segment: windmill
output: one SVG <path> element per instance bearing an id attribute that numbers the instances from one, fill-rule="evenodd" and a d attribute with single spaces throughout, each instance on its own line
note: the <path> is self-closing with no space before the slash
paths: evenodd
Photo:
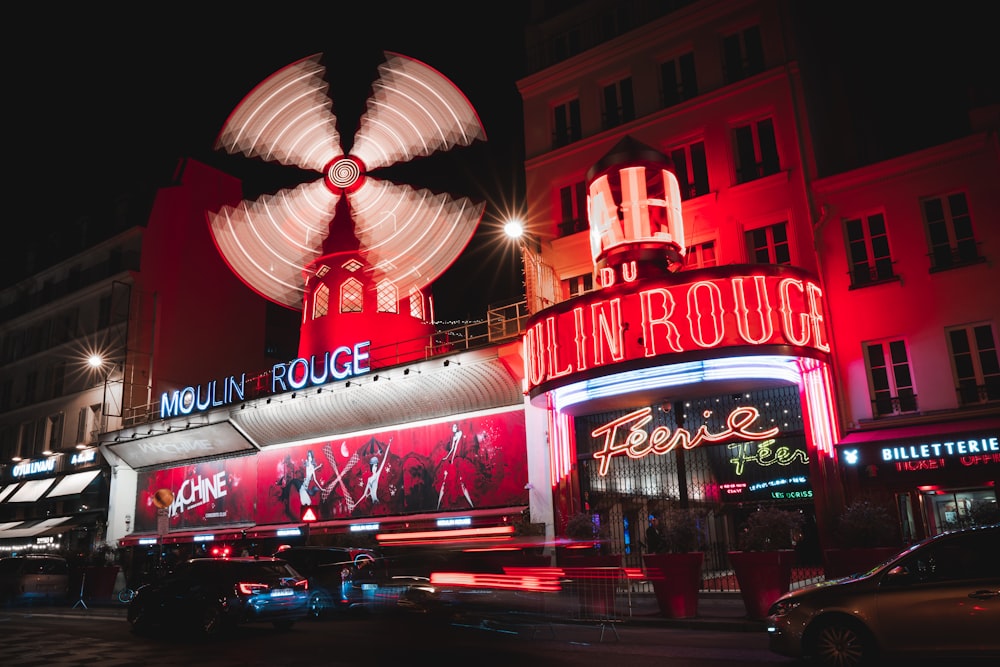
<path id="1" fill-rule="evenodd" d="M 456 85 L 424 62 L 386 51 L 349 151 L 343 151 L 321 53 L 286 66 L 257 85 L 232 111 L 216 141 L 216 149 L 318 173 L 317 179 L 208 213 L 209 228 L 219 251 L 234 273 L 260 295 L 282 306 L 303 311 L 298 356 L 321 355 L 349 342 L 370 340 L 374 365 L 379 347 L 393 347 L 393 357 L 385 362 L 402 362 L 423 354 L 426 335 L 433 332 L 427 291 L 432 282 L 442 275 L 468 245 L 485 210 L 485 203 L 380 179 L 375 170 L 485 140 L 485 131 L 475 110 Z M 413 348 L 399 347 L 401 341 L 413 341 Z"/>

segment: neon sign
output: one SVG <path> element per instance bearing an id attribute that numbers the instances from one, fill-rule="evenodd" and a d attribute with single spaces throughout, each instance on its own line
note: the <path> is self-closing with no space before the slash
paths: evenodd
<path id="1" fill-rule="evenodd" d="M 19 463 L 13 466 L 10 474 L 14 477 L 26 477 L 38 474 L 52 473 L 55 469 L 56 457 L 43 459 L 26 461 Z"/>
<path id="2" fill-rule="evenodd" d="M 271 394 L 321 385 L 333 380 L 343 380 L 369 371 L 369 353 L 370 341 L 356 343 L 353 347 L 341 346 L 318 357 L 314 355 L 308 359 L 298 358 L 290 362 L 274 365 L 271 374 Z M 163 393 L 161 399 L 161 419 L 203 411 L 245 399 L 246 373 L 237 380 L 233 375 L 218 382 L 214 380 L 204 385 L 188 386 L 171 394 Z"/>
<path id="3" fill-rule="evenodd" d="M 707 425 L 700 426 L 693 435 L 685 429 L 679 427 L 673 431 L 664 426 L 658 426 L 648 433 L 644 428 L 653 418 L 651 407 L 642 408 L 594 429 L 591 433 L 592 438 L 604 437 L 602 449 L 594 453 L 594 458 L 600 461 L 599 476 L 607 475 L 611 457 L 625 455 L 633 459 L 640 459 L 651 453 L 662 455 L 674 450 L 679 446 L 683 449 L 690 450 L 704 443 L 718 443 L 737 437 L 748 440 L 759 441 L 772 439 L 778 435 L 779 429 L 774 427 L 756 433 L 748 430 L 760 417 L 759 411 L 754 407 L 740 406 L 731 411 L 726 420 L 728 427 L 717 433 L 709 433 Z"/>
<path id="4" fill-rule="evenodd" d="M 769 466 L 774 464 L 785 466 L 795 463 L 808 464 L 808 457 L 805 451 L 795 449 L 785 446 L 781 446 L 772 451 L 775 440 L 769 439 L 757 444 L 756 453 L 752 453 L 752 443 L 746 442 L 740 442 L 727 445 L 728 449 L 735 450 L 735 456 L 729 460 L 735 466 L 735 474 L 739 476 L 743 475 L 746 462 L 754 462 L 761 466 Z"/>
<path id="5" fill-rule="evenodd" d="M 939 458 L 943 456 L 956 456 L 979 455 L 1000 452 L 1000 439 L 994 436 L 989 438 L 963 440 L 924 444 L 882 448 L 881 457 L 883 461 L 904 461 Z"/>
<path id="6" fill-rule="evenodd" d="M 791 267 L 754 267 L 754 275 L 735 274 L 731 267 L 690 272 L 703 279 L 679 284 L 675 277 L 636 280 L 630 290 L 612 289 L 583 295 L 546 310 L 530 321 L 524 339 L 526 372 L 529 390 L 556 380 L 562 385 L 585 371 L 636 360 L 652 360 L 659 356 L 734 347 L 770 345 L 812 349 L 827 354 L 830 348 L 825 329 L 822 291 L 817 283 Z"/>

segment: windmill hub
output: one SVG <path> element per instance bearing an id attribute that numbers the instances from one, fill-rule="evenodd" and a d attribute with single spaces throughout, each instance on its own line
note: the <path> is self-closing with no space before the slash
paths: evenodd
<path id="1" fill-rule="evenodd" d="M 335 192 L 354 191 L 360 186 L 364 178 L 364 166 L 359 159 L 353 156 L 346 156 L 334 159 L 327 166 L 325 170 L 327 186 Z"/>

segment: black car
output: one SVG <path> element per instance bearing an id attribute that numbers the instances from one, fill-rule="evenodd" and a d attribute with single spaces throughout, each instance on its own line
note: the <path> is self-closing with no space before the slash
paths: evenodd
<path id="1" fill-rule="evenodd" d="M 243 557 L 239 558 L 197 558 L 182 562 L 156 582 L 140 587 L 128 605 L 127 620 L 136 632 L 159 626 L 185 626 L 204 635 L 213 635 L 242 624 L 254 622 L 267 622 L 280 629 L 288 629 L 297 621 L 308 618 L 309 596 L 308 581 L 284 560 L 265 557 Z"/>
<path id="2" fill-rule="evenodd" d="M 959 658 L 1000 658 L 1000 524 L 939 534 L 922 541 L 867 572 L 815 584 L 783 595 L 770 608 L 767 627 L 771 651 L 785 656 L 810 658 L 821 665 L 850 667 L 884 659 L 914 657 L 941 660 L 943 664 L 956 664 Z"/>
<path id="3" fill-rule="evenodd" d="M 384 563 L 377 552 L 369 548 L 308 546 L 284 547 L 272 555 L 287 562 L 308 579 L 310 598 L 310 616 L 317 618 L 329 613 L 338 613 L 371 609 L 381 604 L 380 585 L 385 579 Z"/>

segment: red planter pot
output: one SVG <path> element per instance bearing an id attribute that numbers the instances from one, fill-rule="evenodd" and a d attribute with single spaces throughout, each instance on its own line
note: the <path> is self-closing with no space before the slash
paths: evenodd
<path id="1" fill-rule="evenodd" d="M 702 582 L 702 564 L 705 555 L 701 552 L 682 553 L 646 554 L 643 558 L 648 577 L 652 583 L 661 614 L 669 618 L 689 618 L 698 616 L 698 600 Z"/>
<path id="2" fill-rule="evenodd" d="M 795 561 L 795 553 L 792 549 L 766 552 L 744 552 L 734 551 L 728 552 L 729 560 L 733 567 L 748 616 L 753 619 L 765 619 L 769 606 L 790 588 L 792 568 Z"/>

